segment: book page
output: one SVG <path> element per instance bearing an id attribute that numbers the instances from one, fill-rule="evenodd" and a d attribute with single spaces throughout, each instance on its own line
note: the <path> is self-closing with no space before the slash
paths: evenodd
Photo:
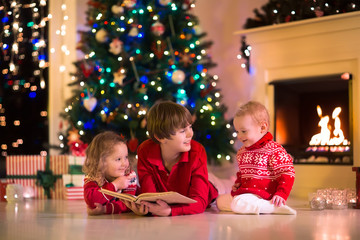
<path id="1" fill-rule="evenodd" d="M 100 189 L 99 191 L 105 194 L 118 198 L 123 200 L 135 202 L 136 200 L 136 196 L 134 196 L 130 194 L 124 193 L 120 193 L 105 189 Z"/>
<path id="2" fill-rule="evenodd" d="M 100 189 L 99 191 L 105 194 L 121 199 L 121 200 L 132 201 L 139 204 L 140 202 L 141 201 L 156 202 L 157 199 L 162 200 L 168 203 L 169 204 L 185 204 L 196 203 L 197 201 L 182 195 L 176 192 L 172 192 L 172 191 L 168 192 L 150 193 L 143 193 L 138 196 L 138 197 L 125 193 L 118 193 L 110 190 L 104 189 Z"/>
<path id="3" fill-rule="evenodd" d="M 176 192 L 169 191 L 171 192 L 150 193 L 146 193 L 140 194 L 137 198 L 136 203 L 138 203 L 141 201 L 157 202 L 155 201 L 158 200 L 162 200 L 169 204 L 185 204 L 196 203 L 197 201 L 182 195 Z"/>

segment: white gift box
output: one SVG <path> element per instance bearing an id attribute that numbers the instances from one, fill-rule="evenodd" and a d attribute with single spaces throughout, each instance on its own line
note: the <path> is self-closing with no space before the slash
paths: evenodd
<path id="1" fill-rule="evenodd" d="M 84 183 L 84 179 L 85 175 L 75 174 L 64 174 L 62 175 L 63 183 L 65 187 L 70 185 L 76 187 L 83 187 Z"/>
<path id="2" fill-rule="evenodd" d="M 69 162 L 68 161 L 69 165 L 80 165 L 82 166 L 84 164 L 85 160 L 85 156 L 76 156 L 70 155 L 68 156 Z"/>

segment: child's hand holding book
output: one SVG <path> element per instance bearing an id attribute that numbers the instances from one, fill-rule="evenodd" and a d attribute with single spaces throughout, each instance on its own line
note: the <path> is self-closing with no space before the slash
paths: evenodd
<path id="1" fill-rule="evenodd" d="M 149 210 L 149 209 L 146 205 L 142 204 L 138 204 L 132 201 L 122 200 L 121 200 L 126 206 L 127 207 L 133 211 L 136 215 L 144 215 L 148 214 Z"/>

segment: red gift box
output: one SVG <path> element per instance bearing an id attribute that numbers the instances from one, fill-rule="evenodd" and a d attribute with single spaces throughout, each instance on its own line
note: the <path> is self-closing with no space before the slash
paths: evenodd
<path id="1" fill-rule="evenodd" d="M 8 182 L 7 184 L 6 180 L 0 180 L 0 201 L 6 201 L 6 197 L 5 199 L 6 193 L 6 189 Z"/>
<path id="2" fill-rule="evenodd" d="M 66 199 L 69 200 L 84 200 L 84 191 L 83 187 L 66 187 Z"/>
<path id="3" fill-rule="evenodd" d="M 6 156 L 6 173 L 8 177 L 8 182 L 20 184 L 25 188 L 33 188 L 33 194 L 32 192 L 34 198 L 42 199 L 46 198 L 44 190 L 42 186 L 36 185 L 36 179 L 37 171 L 44 171 L 46 167 L 46 157 L 37 155 L 18 155 L 14 156 Z M 55 176 L 59 176 L 68 172 L 68 155 L 59 155 L 57 156 L 50 156 L 49 166 Z M 54 189 L 51 190 L 51 197 L 57 199 L 63 199 L 64 193 L 64 189 L 62 179 L 61 177 L 58 177 L 54 185 Z M 10 176 L 19 176 L 19 178 L 15 178 Z"/>

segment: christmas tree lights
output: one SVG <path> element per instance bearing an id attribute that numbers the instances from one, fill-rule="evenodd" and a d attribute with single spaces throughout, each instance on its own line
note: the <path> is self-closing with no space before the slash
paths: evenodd
<path id="1" fill-rule="evenodd" d="M 360 0 L 317 0 L 309 1 L 305 0 L 301 1 L 295 0 L 271 0 L 259 9 L 254 9 L 255 17 L 247 19 L 244 28 L 247 29 L 290 22 L 338 14 L 357 11 L 360 10 Z M 241 67 L 246 68 L 248 72 L 251 72 L 250 63 L 250 56 L 251 46 L 246 43 L 246 37 L 242 35 L 241 42 L 240 53 L 236 56 L 241 62 Z"/>
<path id="2" fill-rule="evenodd" d="M 310 1 L 304 0 L 300 1 L 296 0 L 271 0 L 259 9 L 254 9 L 255 17 L 253 18 L 248 18 L 244 26 L 245 29 L 277 24 L 307 19 L 351 12 L 360 10 L 360 0 L 314 0 Z"/>
<path id="3" fill-rule="evenodd" d="M 206 34 L 201 32 L 197 17 L 193 15 L 191 9 L 195 7 L 194 1 L 188 0 L 127 0 L 121 1 L 90 0 L 87 19 L 91 30 L 82 32 L 78 47 L 84 54 L 84 58 L 75 63 L 77 70 L 73 75 L 75 81 L 70 85 L 74 86 L 73 96 L 67 103 L 63 116 L 65 120 L 60 137 L 63 141 L 62 147 L 67 151 L 73 146 L 81 147 L 91 141 L 95 134 L 105 129 L 113 130 L 123 134 L 129 139 L 128 147 L 134 153 L 138 145 L 148 137 L 146 131 L 146 114 L 149 108 L 158 100 L 162 99 L 171 100 L 187 107 L 193 115 L 194 121 L 194 138 L 205 146 L 208 156 L 209 162 L 218 163 L 224 160 L 230 160 L 230 155 L 233 151 L 233 138 L 231 128 L 224 116 L 226 109 L 221 103 L 221 93 L 216 87 L 218 79 L 216 75 L 209 74 L 209 69 L 215 65 L 206 50 L 211 46 L 211 42 L 203 40 Z"/>

